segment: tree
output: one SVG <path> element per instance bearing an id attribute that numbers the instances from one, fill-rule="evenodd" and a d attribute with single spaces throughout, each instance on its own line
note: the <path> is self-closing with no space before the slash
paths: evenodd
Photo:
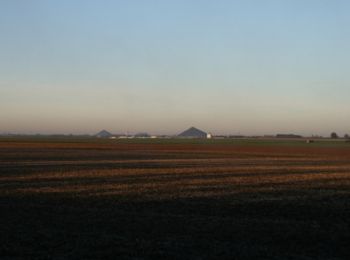
<path id="1" fill-rule="evenodd" d="M 333 132 L 331 134 L 331 138 L 333 139 L 337 139 L 338 137 L 337 133 Z"/>
<path id="2" fill-rule="evenodd" d="M 350 139 L 350 138 L 349 134 L 345 134 L 344 137 L 346 139 Z"/>

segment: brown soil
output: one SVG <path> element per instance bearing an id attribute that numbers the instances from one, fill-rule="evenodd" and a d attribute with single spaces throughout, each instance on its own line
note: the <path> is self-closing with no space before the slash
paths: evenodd
<path id="1" fill-rule="evenodd" d="M 125 144 L 0 142 L 0 258 L 11 259 L 94 259 L 99 258 L 144 259 L 164 258 L 177 259 L 204 259 L 208 258 L 239 259 L 331 259 L 346 259 L 350 257 L 348 246 L 350 241 L 350 147 L 319 147 L 274 145 L 266 146 L 259 145 L 179 144 Z"/>

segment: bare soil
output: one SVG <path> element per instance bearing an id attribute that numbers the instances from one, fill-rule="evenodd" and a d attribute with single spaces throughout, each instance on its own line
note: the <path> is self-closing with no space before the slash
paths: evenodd
<path id="1" fill-rule="evenodd" d="M 300 145 L 241 145 L 227 144 L 139 143 L 41 142 L 0 142 L 0 259 L 153 259 L 157 258 L 178 259 L 350 259 L 350 146 L 326 147 Z"/>

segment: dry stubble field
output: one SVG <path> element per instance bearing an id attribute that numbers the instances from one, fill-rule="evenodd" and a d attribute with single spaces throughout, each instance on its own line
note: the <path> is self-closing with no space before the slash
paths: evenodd
<path id="1" fill-rule="evenodd" d="M 0 140 L 0 259 L 95 259 L 99 258 L 130 259 L 214 259 L 350 259 L 350 146 L 293 145 L 274 143 L 269 144 L 208 142 L 126 142 L 110 141 L 98 142 L 75 140 L 62 142 L 33 140 Z"/>

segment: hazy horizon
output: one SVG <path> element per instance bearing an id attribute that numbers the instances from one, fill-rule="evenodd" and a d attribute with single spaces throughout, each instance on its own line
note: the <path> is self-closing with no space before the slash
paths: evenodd
<path id="1" fill-rule="evenodd" d="M 329 136 L 334 130 L 341 136 L 350 132 L 349 112 L 350 78 L 348 70 L 350 63 L 350 18 L 348 14 L 350 2 L 344 0 L 276 1 L 200 1 L 100 1 L 6 0 L 0 2 L 0 133 L 93 134 L 103 129 L 115 133 L 136 132 L 148 132 L 154 134 L 177 134 L 192 126 L 216 134 L 258 135 L 284 133 Z"/>
<path id="2" fill-rule="evenodd" d="M 29 131 L 25 132 L 0 132 L 0 135 L 21 135 L 25 136 L 26 135 L 30 136 L 35 135 L 63 135 L 70 136 L 68 135 L 78 136 L 82 136 L 86 135 L 89 136 L 93 136 L 97 135 L 100 131 L 106 131 L 114 135 L 131 135 L 143 134 L 145 133 L 151 135 L 162 136 L 160 135 L 169 136 L 176 136 L 184 131 L 189 129 L 190 127 L 184 129 L 180 129 L 176 132 L 160 132 L 162 131 L 155 132 L 151 132 L 139 130 L 133 131 L 125 130 L 127 131 L 110 131 L 110 129 L 102 129 L 88 132 L 86 131 L 64 132 L 56 132 L 52 131 L 42 132 Z M 321 137 L 326 138 L 331 136 L 331 133 L 327 133 L 323 135 L 317 134 L 304 134 L 293 132 L 286 132 L 262 133 L 264 134 L 258 133 L 253 133 L 231 132 L 216 132 L 208 131 L 205 129 L 194 127 L 203 131 L 211 134 L 215 136 L 240 136 L 253 137 L 258 136 L 262 137 L 275 136 L 280 134 L 289 135 L 300 135 L 304 137 Z M 339 138 L 343 138 L 346 133 L 332 131 L 332 133 L 335 132 Z"/>

